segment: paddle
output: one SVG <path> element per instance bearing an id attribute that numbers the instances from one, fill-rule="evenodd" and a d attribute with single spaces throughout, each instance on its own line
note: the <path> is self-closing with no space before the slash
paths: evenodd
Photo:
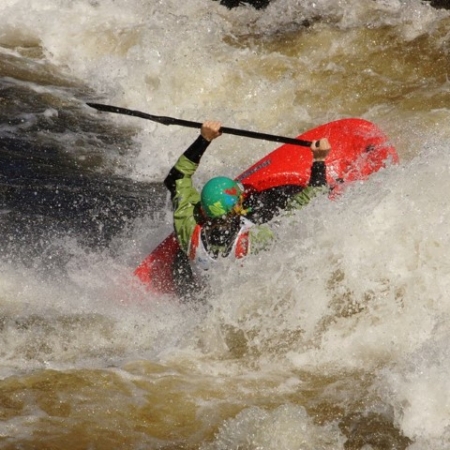
<path id="1" fill-rule="evenodd" d="M 100 111 L 109 112 L 126 115 L 138 117 L 160 123 L 166 125 L 176 125 L 193 128 L 201 128 L 202 123 L 189 121 L 165 116 L 156 116 L 137 111 L 114 106 L 94 103 L 87 103 L 87 105 Z M 222 133 L 223 133 L 246 137 L 263 140 L 278 142 L 307 147 L 311 147 L 311 141 L 300 140 L 298 139 L 244 130 L 226 127 L 221 128 Z"/>

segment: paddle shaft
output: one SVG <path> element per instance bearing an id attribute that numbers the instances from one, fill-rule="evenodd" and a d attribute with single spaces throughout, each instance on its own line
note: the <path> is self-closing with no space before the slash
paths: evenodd
<path id="1" fill-rule="evenodd" d="M 88 106 L 103 112 L 109 112 L 126 115 L 142 118 L 166 125 L 177 125 L 192 128 L 200 129 L 203 123 L 190 121 L 164 116 L 156 116 L 137 111 L 114 106 L 95 103 L 87 103 Z M 269 141 L 278 142 L 307 147 L 311 146 L 312 142 L 298 139 L 275 135 L 244 130 L 226 127 L 221 127 L 221 133 L 230 134 L 240 136 Z"/>

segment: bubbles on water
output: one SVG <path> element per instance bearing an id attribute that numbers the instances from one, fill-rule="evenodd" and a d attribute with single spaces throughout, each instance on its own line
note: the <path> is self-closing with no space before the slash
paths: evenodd
<path id="1" fill-rule="evenodd" d="M 306 450 L 311 450 L 319 448 L 325 450 L 330 450 L 342 447 L 346 439 L 340 432 L 337 426 L 333 424 L 321 426 L 315 424 L 304 408 L 293 405 L 287 405 L 276 408 L 272 411 L 268 411 L 255 407 L 246 409 L 239 413 L 236 417 L 225 422 L 217 433 L 213 442 L 202 446 L 200 450 L 219 450 L 227 448 L 236 448 L 276 450 L 282 448 L 300 448 Z"/>

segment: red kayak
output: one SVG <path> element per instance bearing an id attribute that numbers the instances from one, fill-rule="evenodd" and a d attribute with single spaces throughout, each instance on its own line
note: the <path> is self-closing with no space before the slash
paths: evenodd
<path id="1" fill-rule="evenodd" d="M 326 160 L 327 180 L 334 193 L 338 192 L 347 184 L 356 180 L 363 180 L 387 165 L 398 163 L 398 155 L 386 136 L 376 125 L 363 119 L 352 118 L 333 121 L 303 133 L 297 139 L 309 141 L 328 138 L 332 148 Z M 310 148 L 289 144 L 284 144 L 267 155 L 237 177 L 245 189 L 245 197 L 256 193 L 277 192 L 277 188 L 289 186 L 300 189 L 308 185 L 313 157 Z M 177 254 L 180 248 L 174 234 L 171 234 L 150 253 L 135 270 L 135 274 L 154 294 L 174 294 L 173 265 Z"/>

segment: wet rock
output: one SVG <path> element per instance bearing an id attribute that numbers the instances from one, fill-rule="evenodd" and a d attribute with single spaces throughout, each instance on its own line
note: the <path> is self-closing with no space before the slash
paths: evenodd
<path id="1" fill-rule="evenodd" d="M 257 9 L 264 9 L 270 4 L 271 0 L 213 0 L 216 1 L 220 1 L 220 3 L 230 9 L 246 4 L 250 5 Z M 433 7 L 441 9 L 450 9 L 450 0 L 427 0 Z"/>
<path id="2" fill-rule="evenodd" d="M 230 9 L 246 4 L 248 4 L 252 6 L 257 9 L 262 9 L 266 8 L 269 4 L 271 0 L 243 0 L 245 1 L 237 0 L 220 0 L 220 4 L 225 6 Z M 214 0 L 217 1 L 219 0 Z"/>
<path id="3" fill-rule="evenodd" d="M 430 3 L 433 7 L 441 9 L 450 9 L 450 0 L 430 0 Z"/>

